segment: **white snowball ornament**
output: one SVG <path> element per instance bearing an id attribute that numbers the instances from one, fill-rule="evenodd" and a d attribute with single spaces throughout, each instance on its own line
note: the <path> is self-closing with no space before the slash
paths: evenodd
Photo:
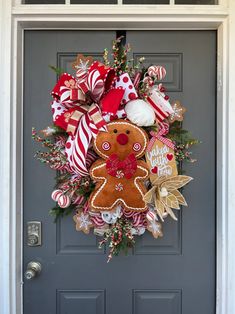
<path id="1" fill-rule="evenodd" d="M 150 126 L 154 124 L 155 118 L 155 113 L 153 109 L 148 103 L 143 100 L 139 99 L 137 99 L 128 102 L 125 107 L 125 112 L 126 110 L 127 117 L 130 121 L 138 126 Z"/>

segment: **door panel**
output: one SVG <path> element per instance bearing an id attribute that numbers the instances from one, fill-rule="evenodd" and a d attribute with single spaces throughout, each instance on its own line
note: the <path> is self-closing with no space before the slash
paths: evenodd
<path id="1" fill-rule="evenodd" d="M 126 36 L 132 47 L 135 61 L 140 56 L 145 56 L 145 65 L 158 63 L 165 66 L 168 72 L 164 83 L 171 99 L 179 99 L 187 109 L 184 126 L 190 130 L 194 136 L 202 140 L 202 144 L 196 147 L 195 154 L 198 160 L 197 164 L 184 166 L 188 175 L 194 176 L 194 181 L 183 191 L 190 206 L 178 214 L 178 222 L 168 219 L 163 226 L 164 238 L 155 240 L 147 233 L 138 239 L 134 250 L 127 256 L 116 257 L 107 265 L 107 252 L 97 248 L 98 240 L 93 234 L 88 236 L 76 231 L 71 216 L 63 218 L 55 224 L 47 212 L 54 205 L 50 197 L 54 184 L 54 172 L 43 166 L 33 158 L 34 152 L 41 148 L 31 140 L 31 127 L 35 126 L 39 130 L 52 123 L 50 107 L 50 92 L 56 81 L 56 76 L 47 65 L 56 65 L 71 73 L 71 63 L 78 52 L 101 58 L 103 49 L 110 46 L 116 35 L 114 31 L 27 31 L 25 35 L 24 122 L 24 217 L 25 235 L 27 221 L 37 220 L 42 222 L 43 243 L 41 247 L 28 247 L 24 237 L 24 271 L 29 261 L 34 260 L 41 262 L 43 269 L 39 277 L 31 281 L 24 281 L 24 314 L 38 314 L 43 312 L 49 314 L 105 314 L 147 314 L 151 313 L 168 314 L 215 314 L 215 111 L 216 32 L 209 31 L 128 31 Z"/>

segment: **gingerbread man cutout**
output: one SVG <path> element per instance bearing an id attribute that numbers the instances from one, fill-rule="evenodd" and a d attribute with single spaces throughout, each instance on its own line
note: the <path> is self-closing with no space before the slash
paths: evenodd
<path id="1" fill-rule="evenodd" d="M 97 184 L 89 199 L 89 204 L 92 210 L 97 211 L 110 211 L 116 208 L 117 204 L 123 206 L 125 209 L 133 211 L 142 211 L 146 210 L 146 204 L 143 199 L 146 190 L 144 182 L 149 176 L 148 166 L 144 161 L 139 159 L 144 153 L 147 147 L 148 141 L 148 137 L 144 130 L 129 122 L 124 120 L 117 120 L 107 124 L 107 132 L 99 132 L 93 144 L 94 149 L 101 158 L 96 161 L 92 166 L 90 170 L 90 175 Z"/>

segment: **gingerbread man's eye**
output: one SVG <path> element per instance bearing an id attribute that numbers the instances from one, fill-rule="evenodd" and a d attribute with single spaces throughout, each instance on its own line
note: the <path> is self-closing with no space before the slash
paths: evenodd
<path id="1" fill-rule="evenodd" d="M 119 131 L 116 129 L 114 129 L 113 132 L 116 133 Z"/>
<path id="2" fill-rule="evenodd" d="M 126 130 L 126 134 L 130 134 L 130 131 L 128 130 Z"/>

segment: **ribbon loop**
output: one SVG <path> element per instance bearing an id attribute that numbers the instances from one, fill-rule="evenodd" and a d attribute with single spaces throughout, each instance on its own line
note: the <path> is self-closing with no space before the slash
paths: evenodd
<path id="1" fill-rule="evenodd" d="M 175 144 L 169 139 L 163 136 L 164 135 L 166 135 L 169 131 L 169 126 L 168 124 L 163 122 L 159 124 L 160 128 L 158 132 L 151 131 L 150 133 L 152 137 L 149 142 L 147 149 L 148 153 L 152 148 L 152 147 L 154 144 L 155 140 L 159 140 L 160 141 L 169 147 L 174 150 L 175 148 Z"/>
<path id="2" fill-rule="evenodd" d="M 171 106 L 168 100 L 163 92 L 161 92 L 157 86 L 154 86 L 151 90 L 151 92 L 149 96 L 147 96 L 147 100 L 150 105 L 151 105 L 155 112 L 156 118 L 158 122 L 161 122 L 169 116 L 173 111 Z"/>
<path id="3" fill-rule="evenodd" d="M 71 129 L 71 124 L 75 129 L 72 153 L 69 160 L 70 164 L 79 174 L 83 176 L 88 175 L 88 171 L 86 163 L 87 155 L 90 144 L 93 137 L 96 137 L 99 131 L 106 131 L 106 123 L 103 119 L 97 104 L 92 104 L 90 107 L 84 106 L 79 107 L 79 110 L 76 110 L 72 116 L 69 122 L 74 121 L 76 122 L 72 125 L 71 122 L 69 125 Z M 76 119 L 72 120 L 76 115 L 77 121 Z"/>

